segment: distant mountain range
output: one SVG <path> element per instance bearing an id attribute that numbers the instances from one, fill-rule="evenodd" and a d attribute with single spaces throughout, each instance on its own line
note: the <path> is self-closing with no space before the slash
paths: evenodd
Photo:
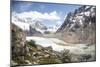
<path id="1" fill-rule="evenodd" d="M 58 28 L 57 27 L 57 26 L 46 27 L 45 25 L 40 22 L 42 21 L 31 21 L 31 18 L 30 20 L 28 19 L 23 19 L 19 17 L 15 14 L 13 15 L 12 16 L 12 23 L 13 23 L 19 27 L 23 30 L 26 31 L 27 35 L 32 36 L 34 34 L 45 34 L 52 33 L 56 32 Z"/>

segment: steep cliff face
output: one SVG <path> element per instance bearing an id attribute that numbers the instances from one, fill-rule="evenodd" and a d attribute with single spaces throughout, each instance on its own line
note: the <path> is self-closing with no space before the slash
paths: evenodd
<path id="1" fill-rule="evenodd" d="M 95 30 L 96 22 L 96 7 L 94 6 L 83 6 L 77 9 L 73 12 L 68 13 L 68 14 L 64 22 L 61 27 L 57 30 L 57 33 L 63 33 L 60 35 L 63 35 L 61 36 L 66 38 L 63 38 L 63 39 L 69 42 L 75 42 L 73 41 L 78 42 L 95 42 L 95 36 L 96 28 Z"/>
<path id="2" fill-rule="evenodd" d="M 26 48 L 26 44 L 25 46 L 26 39 L 26 35 L 23 30 L 16 26 L 15 24 L 11 23 L 11 50 L 12 56 L 12 60 L 16 62 L 19 60 L 20 60 L 22 61 L 18 63 L 21 63 L 23 63 L 25 54 L 26 54 L 26 50 L 25 52 Z"/>

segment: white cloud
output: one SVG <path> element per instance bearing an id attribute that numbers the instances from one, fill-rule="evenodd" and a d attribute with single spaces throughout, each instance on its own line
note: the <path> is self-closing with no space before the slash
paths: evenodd
<path id="1" fill-rule="evenodd" d="M 48 13 L 43 13 L 35 11 L 29 11 L 31 12 L 27 12 L 17 13 L 15 12 L 11 15 L 15 15 L 21 19 L 24 19 L 31 18 L 31 20 L 50 20 L 51 21 L 60 20 L 60 18 L 56 11 L 55 11 Z"/>
<path id="2" fill-rule="evenodd" d="M 35 22 L 36 21 L 44 21 L 42 22 L 48 21 L 53 23 L 51 24 L 57 24 L 57 25 L 61 23 L 60 22 L 61 19 L 57 12 L 55 11 L 48 13 L 43 13 L 35 11 L 31 11 L 29 12 L 21 12 L 23 13 L 12 12 L 12 23 L 16 24 L 16 25 L 25 30 L 29 30 L 29 25 Z M 27 24 L 27 22 L 28 22 L 28 23 Z M 55 26 L 55 25 L 54 25 L 54 26 Z"/>
<path id="3" fill-rule="evenodd" d="M 55 22 L 59 25 L 61 25 L 62 22 L 60 21 Z"/>
<path id="4" fill-rule="evenodd" d="M 28 23 L 24 23 L 20 21 L 16 18 L 12 16 L 12 23 L 13 23 L 19 27 L 23 30 L 29 30 L 29 24 Z"/>

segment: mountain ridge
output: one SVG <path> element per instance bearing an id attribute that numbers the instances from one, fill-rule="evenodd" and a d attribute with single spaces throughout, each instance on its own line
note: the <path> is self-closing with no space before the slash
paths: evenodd
<path id="1" fill-rule="evenodd" d="M 90 42 L 94 41 L 95 43 L 95 36 L 96 26 L 95 28 L 96 24 L 96 7 L 94 6 L 81 6 L 81 7 L 77 9 L 73 12 L 68 13 L 68 15 L 66 17 L 64 22 L 61 26 L 56 32 L 57 33 L 55 34 L 60 33 L 62 37 L 66 37 L 64 38 L 66 39 L 62 38 L 67 41 L 69 40 L 67 39 L 73 40 L 68 42 L 73 42 L 77 41 L 79 43 L 80 42 L 85 43 L 86 42 Z"/>

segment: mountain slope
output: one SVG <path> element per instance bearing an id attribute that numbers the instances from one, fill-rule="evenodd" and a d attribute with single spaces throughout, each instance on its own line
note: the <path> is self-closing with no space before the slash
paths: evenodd
<path id="1" fill-rule="evenodd" d="M 96 21 L 96 7 L 94 6 L 81 6 L 81 7 L 77 9 L 73 12 L 68 13 L 68 14 L 64 22 L 61 26 L 57 31 L 57 33 L 60 33 L 62 37 L 62 39 L 63 39 L 68 42 L 78 43 L 82 42 L 80 43 L 91 43 L 95 42 L 95 33 L 96 29 L 95 31 Z"/>

